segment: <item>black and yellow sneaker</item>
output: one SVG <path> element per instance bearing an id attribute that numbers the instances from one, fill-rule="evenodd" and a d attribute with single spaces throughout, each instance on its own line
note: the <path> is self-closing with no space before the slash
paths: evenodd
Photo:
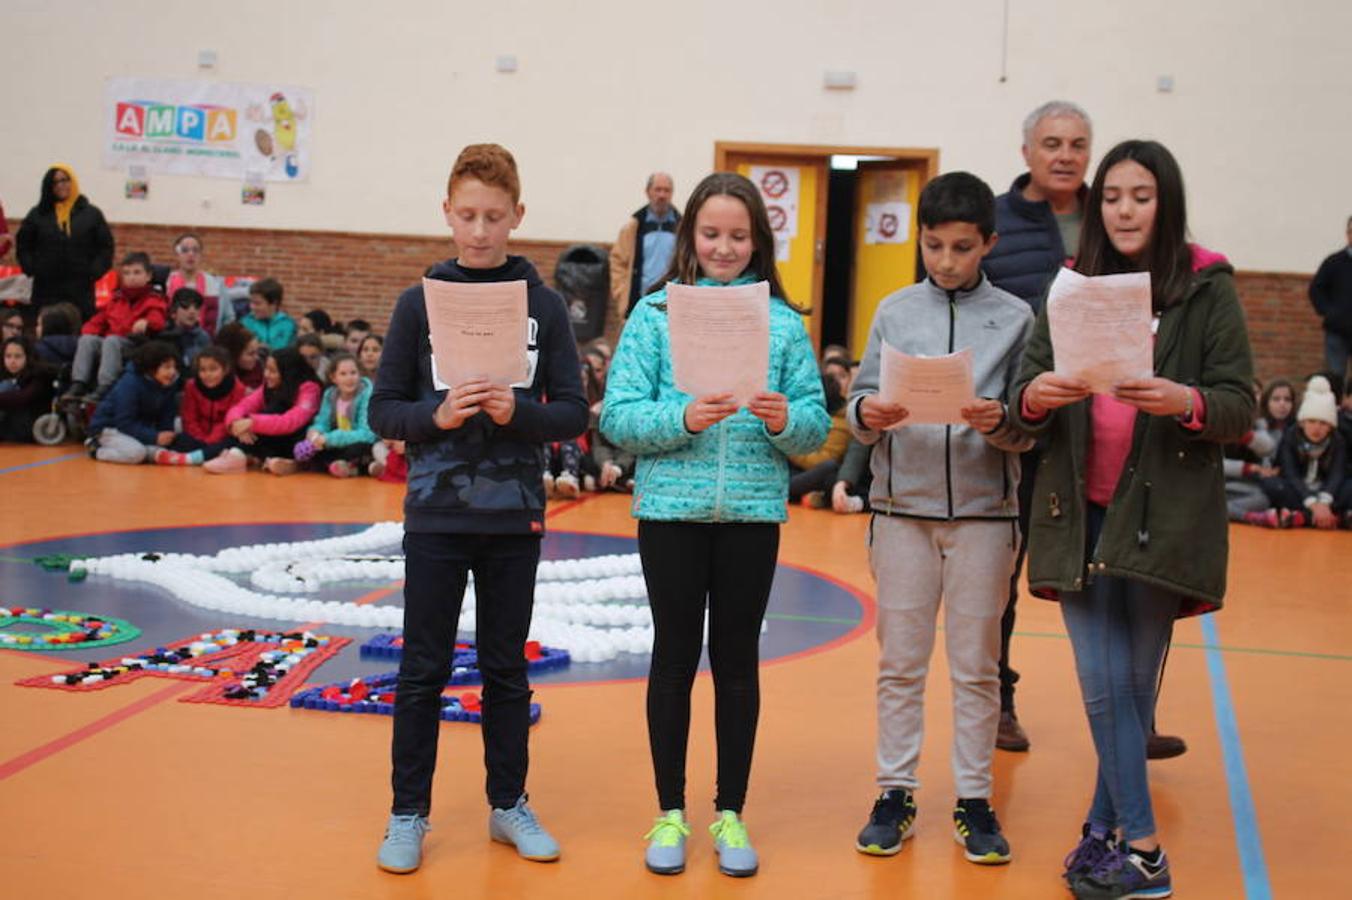
<path id="1" fill-rule="evenodd" d="M 959 799 L 954 810 L 955 838 L 958 843 L 964 846 L 966 859 L 977 864 L 992 865 L 1004 864 L 1010 861 L 1011 855 L 1008 843 L 1001 833 L 1000 826 L 993 810 L 986 799 Z"/>
<path id="2" fill-rule="evenodd" d="M 903 841 L 911 836 L 917 809 L 910 791 L 898 788 L 884 791 L 875 802 L 868 822 L 857 837 L 856 848 L 861 853 L 878 856 L 889 856 L 897 854 L 902 848 Z"/>

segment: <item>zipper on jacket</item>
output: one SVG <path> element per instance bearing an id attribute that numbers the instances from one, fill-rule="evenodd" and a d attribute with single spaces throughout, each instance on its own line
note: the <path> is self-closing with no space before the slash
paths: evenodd
<path id="1" fill-rule="evenodd" d="M 1148 527 L 1148 517 L 1150 497 L 1151 482 L 1147 481 L 1144 484 L 1141 519 L 1137 534 L 1137 538 L 1138 548 L 1144 549 L 1148 546 L 1150 538 Z"/>
<path id="2" fill-rule="evenodd" d="M 945 425 L 945 473 L 948 517 L 951 521 L 954 517 L 951 448 L 951 439 L 952 425 Z M 948 353 L 954 353 L 956 316 L 956 291 L 948 291 L 950 319 L 948 346 Z"/>
<path id="3" fill-rule="evenodd" d="M 713 514 L 713 521 L 717 522 L 721 520 L 722 503 L 724 490 L 727 441 L 727 418 L 715 425 L 719 430 L 719 439 L 718 462 L 715 501 L 715 506 Z"/>

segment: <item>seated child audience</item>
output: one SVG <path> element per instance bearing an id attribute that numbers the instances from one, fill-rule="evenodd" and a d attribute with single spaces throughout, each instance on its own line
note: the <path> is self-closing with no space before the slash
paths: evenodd
<path id="1" fill-rule="evenodd" d="M 230 445 L 226 421 L 227 412 L 245 397 L 245 386 L 233 374 L 230 356 L 223 347 L 211 345 L 202 349 L 193 362 L 194 376 L 186 382 L 183 390 L 180 411 L 182 430 L 166 449 L 158 449 L 152 456 L 152 462 L 162 465 L 199 465 L 217 456 Z"/>
<path id="2" fill-rule="evenodd" d="M 180 288 L 194 289 L 202 298 L 199 325 L 210 335 L 215 336 L 221 327 L 235 321 L 234 305 L 225 297 L 226 291 L 223 280 L 218 276 L 203 269 L 203 241 L 197 234 L 185 233 L 176 238 L 173 248 L 178 266 L 169 273 L 165 282 L 164 293 L 172 299 Z"/>
<path id="3" fill-rule="evenodd" d="M 1337 528 L 1341 521 L 1345 527 L 1352 527 L 1352 484 L 1346 477 L 1346 444 L 1338 432 L 1337 403 L 1328 379 L 1321 374 L 1310 379 L 1296 417 L 1298 423 L 1284 435 L 1278 455 L 1280 474 L 1263 480 L 1263 486 L 1274 508 L 1262 513 L 1250 513 L 1245 520 L 1270 527 L 1296 527 L 1311 526 L 1323 529 Z"/>
<path id="4" fill-rule="evenodd" d="M 312 369 L 294 348 L 284 348 L 269 356 L 264 366 L 264 387 L 247 395 L 226 413 L 227 428 L 232 439 L 230 447 L 203 466 L 206 471 L 218 474 L 244 471 L 252 461 L 274 475 L 290 475 L 299 468 L 294 458 L 294 445 L 303 438 L 320 405 L 321 386 Z"/>
<path id="5" fill-rule="evenodd" d="M 372 330 L 371 325 L 364 319 L 352 319 L 347 323 L 344 340 L 343 349 L 355 356 L 359 354 L 362 343 Z"/>
<path id="6" fill-rule="evenodd" d="M 830 500 L 831 507 L 837 514 L 849 514 L 869 511 L 868 498 L 872 480 L 870 461 L 871 447 L 860 442 L 852 436 L 837 473 L 837 479 L 832 488 Z"/>
<path id="7" fill-rule="evenodd" d="M 823 509 L 831 503 L 828 493 L 833 489 L 851 437 L 845 413 L 845 396 L 836 377 L 824 371 L 821 377 L 827 411 L 831 416 L 831 428 L 823 445 L 813 452 L 789 457 L 790 470 L 789 501 Z"/>
<path id="8" fill-rule="evenodd" d="M 297 320 L 297 333 L 299 337 L 308 334 L 322 335 L 329 332 L 333 326 L 332 319 L 325 310 L 319 308 L 308 311 Z"/>
<path id="9" fill-rule="evenodd" d="M 331 386 L 324 392 L 319 412 L 305 439 L 296 446 L 294 455 L 297 460 L 308 461 L 310 467 L 327 470 L 334 477 L 352 477 L 364 473 L 373 461 L 371 449 L 378 438 L 369 426 L 367 413 L 373 383 L 358 370 L 357 360 L 350 354 L 341 351 L 331 360 L 330 371 Z"/>
<path id="10" fill-rule="evenodd" d="M 68 396 L 80 397 L 94 389 L 94 400 L 103 397 L 122 373 L 124 356 L 138 343 L 159 333 L 166 326 L 167 304 L 164 297 L 150 285 L 151 263 L 148 254 L 137 252 L 124 257 L 119 267 L 119 286 L 106 306 L 87 321 L 82 328 L 72 372 L 73 382 Z"/>
<path id="11" fill-rule="evenodd" d="M 603 391 L 606 376 L 613 353 L 611 345 L 602 338 L 597 338 L 587 344 L 582 355 L 583 363 L 589 363 Z"/>
<path id="12" fill-rule="evenodd" d="M 11 338 L 23 336 L 25 325 L 23 313 L 16 307 L 4 307 L 0 312 L 0 340 L 7 340 Z"/>
<path id="13" fill-rule="evenodd" d="M 66 301 L 42 308 L 37 320 L 35 353 L 38 359 L 45 363 L 58 367 L 73 365 L 77 349 L 81 324 L 79 309 L 73 304 Z"/>
<path id="14" fill-rule="evenodd" d="M 584 354 L 582 365 L 582 384 L 590 409 L 590 429 L 587 436 L 590 448 L 590 461 L 585 455 L 582 462 L 583 471 L 595 471 L 596 487 L 600 490 L 632 491 L 636 460 L 635 454 L 613 443 L 601 432 L 599 425 L 605 391 L 604 373 L 608 366 L 609 358 L 594 341 Z"/>
<path id="15" fill-rule="evenodd" d="M 98 461 L 125 464 L 140 464 L 151 458 L 157 449 L 169 446 L 175 440 L 176 388 L 179 372 L 176 348 L 164 341 L 152 340 L 139 347 L 133 355 L 133 363 L 98 405 L 90 422 L 86 446 L 91 456 Z"/>
<path id="16" fill-rule="evenodd" d="M 292 344 L 296 335 L 296 323 L 281 308 L 283 301 L 283 286 L 276 279 L 265 278 L 249 285 L 249 313 L 240 321 L 270 350 L 279 350 Z"/>
<path id="17" fill-rule="evenodd" d="M 1241 443 L 1224 445 L 1224 466 L 1228 517 L 1233 521 L 1244 521 L 1246 514 L 1265 512 L 1271 505 L 1262 486 L 1263 479 L 1279 474 L 1276 465 L 1277 448 L 1294 406 L 1294 388 L 1289 382 L 1277 378 L 1265 389 L 1256 381 L 1255 388 L 1258 399 L 1258 412 L 1253 428 Z"/>
<path id="18" fill-rule="evenodd" d="M 36 358 L 25 338 L 14 336 L 3 340 L 3 366 L 0 370 L 0 441 L 29 443 L 33 441 L 33 424 L 37 417 L 51 411 L 52 372 Z"/>
<path id="19" fill-rule="evenodd" d="M 384 338 L 376 334 L 368 334 L 361 342 L 357 356 L 357 360 L 360 372 L 365 377 L 373 380 L 378 370 L 384 342 Z"/>
<path id="20" fill-rule="evenodd" d="M 546 494 L 566 499 L 576 498 L 583 488 L 583 451 L 577 439 L 550 443 L 545 445 L 545 464 L 542 476 Z"/>
<path id="21" fill-rule="evenodd" d="M 314 371 L 321 382 L 327 381 L 330 367 L 330 361 L 326 354 L 322 338 L 314 332 L 299 335 L 297 339 L 295 346 Z"/>
<path id="22" fill-rule="evenodd" d="M 406 483 L 408 468 L 405 441 L 380 439 L 372 447 L 373 460 L 368 467 L 368 472 L 373 478 L 392 483 Z"/>
<path id="23" fill-rule="evenodd" d="M 232 364 L 232 371 L 248 390 L 259 389 L 263 383 L 263 367 L 260 363 L 261 345 L 256 336 L 239 322 L 232 322 L 221 329 L 215 341 L 229 353 Z"/>
<path id="24" fill-rule="evenodd" d="M 160 334 L 160 338 L 175 345 L 180 353 L 180 362 L 184 371 L 191 371 L 193 361 L 198 353 L 211 342 L 211 337 L 201 326 L 201 311 L 203 307 L 203 296 L 193 288 L 179 288 L 173 295 L 170 306 L 170 327 Z"/>

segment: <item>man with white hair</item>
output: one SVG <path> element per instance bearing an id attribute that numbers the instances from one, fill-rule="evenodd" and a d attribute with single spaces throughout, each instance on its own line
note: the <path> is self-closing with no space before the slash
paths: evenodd
<path id="1" fill-rule="evenodd" d="M 1092 125 L 1087 113 L 1075 103 L 1057 100 L 1040 105 L 1024 120 L 1022 154 L 1029 170 L 1016 178 L 1008 192 L 996 198 L 996 231 L 1000 239 L 983 263 L 983 270 L 994 285 L 1024 299 L 1038 313 L 1048 284 L 1063 265 L 1076 255 L 1087 190 L 1084 180 L 1090 157 Z M 1019 525 L 1023 540 L 1011 580 L 1009 599 L 1002 622 L 1001 658 L 999 663 L 1001 708 L 997 747 L 1006 751 L 1027 752 L 1031 743 L 1015 715 L 1014 696 L 1018 673 L 1010 667 L 1009 645 L 1014 626 L 1018 578 L 1025 554 L 1033 483 L 1039 453 L 1036 447 L 1021 456 Z"/>
<path id="2" fill-rule="evenodd" d="M 610 252 L 610 289 L 615 322 L 626 318 L 638 300 L 656 286 L 669 266 L 675 248 L 677 224 L 681 214 L 672 204 L 674 186 L 672 177 L 664 172 L 655 172 L 649 176 L 645 187 L 648 203 L 634 213 L 622 228 Z"/>
<path id="3" fill-rule="evenodd" d="M 1088 188 L 1084 182 L 1090 158 L 1093 125 L 1086 111 L 1070 101 L 1053 100 L 1034 109 L 1024 121 L 1022 154 L 1029 170 L 1015 179 L 1009 192 L 996 198 L 996 230 L 1000 241 L 984 260 L 983 269 L 994 285 L 1019 296 L 1039 312 L 1047 287 L 1059 269 L 1076 257 Z M 1027 751 L 1031 744 L 1017 718 L 1014 705 L 1014 686 L 1020 675 L 1010 667 L 1009 645 L 1014 628 L 1018 578 L 1025 554 L 1034 479 L 1040 454 L 1037 447 L 1021 456 L 1020 527 L 1023 539 L 1010 585 L 1010 596 L 1002 622 L 1002 643 L 1000 663 L 1001 711 L 996 747 L 1015 752 Z M 1186 743 L 1177 736 L 1151 733 L 1146 753 L 1150 759 L 1170 758 L 1186 752 Z"/>

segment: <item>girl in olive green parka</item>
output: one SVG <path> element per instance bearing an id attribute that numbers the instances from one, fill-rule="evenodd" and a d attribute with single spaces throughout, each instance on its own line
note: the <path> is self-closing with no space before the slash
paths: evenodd
<path id="1" fill-rule="evenodd" d="M 1252 357 L 1230 267 L 1223 257 L 1187 243 L 1182 175 L 1170 151 L 1154 141 L 1126 141 L 1109 152 L 1098 169 L 1089 195 L 1076 269 L 1087 276 L 1147 270 L 1151 275 L 1155 333 L 1154 376 L 1120 383 L 1111 395 L 1091 395 L 1085 381 L 1056 374 L 1045 305 L 1030 339 L 1009 408 L 1016 424 L 1046 441 L 1034 488 L 1028 559 L 1030 588 L 1039 596 L 1060 599 L 1099 763 L 1097 785 L 1080 841 L 1068 858 L 1064 877 L 1077 897 L 1163 897 L 1172 890 L 1168 863 L 1157 839 L 1146 769 L 1146 743 L 1153 719 L 1157 677 L 1176 617 L 1220 609 L 1225 587 L 1227 528 L 1221 443 L 1240 439 L 1252 425 Z"/>

